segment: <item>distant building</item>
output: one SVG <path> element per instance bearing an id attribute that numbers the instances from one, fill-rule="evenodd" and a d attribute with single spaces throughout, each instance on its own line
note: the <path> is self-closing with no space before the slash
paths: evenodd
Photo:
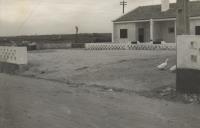
<path id="1" fill-rule="evenodd" d="M 177 4 L 174 3 L 170 4 L 170 9 L 164 12 L 161 11 L 161 5 L 141 6 L 113 21 L 113 42 L 131 42 L 136 41 L 145 42 L 156 41 L 154 42 L 164 41 L 168 43 L 174 43 L 176 39 L 176 5 Z M 196 1 L 192 1 L 194 2 L 190 2 L 190 31 L 191 35 L 200 35 L 200 2 Z"/>

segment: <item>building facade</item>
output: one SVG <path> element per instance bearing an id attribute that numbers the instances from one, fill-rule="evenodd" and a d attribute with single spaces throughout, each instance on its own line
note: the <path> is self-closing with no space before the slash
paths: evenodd
<path id="1" fill-rule="evenodd" d="M 152 41 L 156 43 L 157 42 L 166 41 L 164 42 L 171 43 L 175 43 L 176 41 L 176 4 L 174 3 L 170 5 L 170 9 L 164 12 L 161 11 L 161 5 L 144 6 L 140 7 L 139 7 L 128 13 L 113 21 L 113 42 L 119 43 L 134 42 L 138 41 L 141 42 L 148 42 Z M 200 2 L 191 2 L 190 5 L 190 31 L 191 35 L 200 35 Z"/>

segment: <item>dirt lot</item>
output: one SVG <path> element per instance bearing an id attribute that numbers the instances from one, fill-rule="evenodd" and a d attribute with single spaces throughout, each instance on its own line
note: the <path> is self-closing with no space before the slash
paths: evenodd
<path id="1" fill-rule="evenodd" d="M 96 51 L 74 50 L 50 50 L 48 51 L 36 51 L 29 54 L 29 62 L 30 69 L 22 74 L 22 75 L 53 80 L 66 83 L 73 83 L 80 84 L 101 86 L 113 88 L 120 88 L 135 91 L 147 90 L 156 88 L 162 86 L 175 86 L 175 74 L 170 72 L 169 70 L 163 71 L 157 70 L 156 66 L 161 63 L 167 58 L 169 58 L 169 63 L 168 68 L 175 64 L 175 51 L 112 51 Z"/>
<path id="2" fill-rule="evenodd" d="M 146 96 L 146 97 L 140 95 L 140 92 L 148 92 L 152 90 L 166 86 L 171 87 L 175 87 L 175 74 L 167 70 L 163 71 L 156 70 L 156 66 L 167 58 L 169 58 L 169 67 L 175 64 L 175 51 L 96 51 L 74 50 L 46 50 L 44 51 L 37 51 L 29 53 L 29 70 L 20 74 L 22 76 L 13 76 L 0 74 L 0 128 L 134 128 L 199 128 L 200 114 L 199 104 L 186 104 L 178 102 L 173 102 Z"/>

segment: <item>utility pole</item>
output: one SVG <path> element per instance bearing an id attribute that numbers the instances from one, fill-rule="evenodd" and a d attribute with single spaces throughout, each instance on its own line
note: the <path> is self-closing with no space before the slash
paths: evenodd
<path id="1" fill-rule="evenodd" d="M 177 0 L 177 12 L 176 25 L 177 35 L 189 35 L 190 33 L 189 12 L 189 0 Z"/>
<path id="2" fill-rule="evenodd" d="M 176 83 L 176 90 L 179 92 L 187 93 L 188 92 L 196 92 L 198 89 L 199 81 L 200 81 L 198 77 L 196 77 L 200 75 L 196 75 L 199 73 L 196 73 L 197 71 L 186 68 L 179 65 L 185 57 L 180 56 L 182 53 L 180 48 L 184 48 L 185 46 L 186 45 L 182 42 L 177 42 L 177 64 Z M 184 35 L 190 35 L 190 16 L 189 12 L 190 8 L 189 4 L 189 0 L 177 0 L 177 8 L 176 25 L 176 30 L 177 36 Z M 189 63 L 187 60 L 185 63 Z M 187 52 L 187 50 L 183 51 L 186 52 Z"/>
<path id="3" fill-rule="evenodd" d="M 127 2 L 123 0 L 121 3 L 120 1 L 120 5 L 124 6 L 123 7 L 123 15 L 125 11 L 125 7 L 127 4 Z"/>

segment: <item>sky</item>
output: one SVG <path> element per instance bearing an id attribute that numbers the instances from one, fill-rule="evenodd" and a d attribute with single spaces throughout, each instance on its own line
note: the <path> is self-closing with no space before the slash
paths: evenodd
<path id="1" fill-rule="evenodd" d="M 112 33 L 112 21 L 121 16 L 122 14 L 122 8 L 119 4 L 121 0 L 0 0 L 0 36 L 26 35 L 56 34 L 71 34 L 75 33 L 75 26 L 79 26 L 79 33 Z M 128 4 L 125 9 L 126 13 L 130 11 L 139 6 L 156 4 L 160 4 L 162 0 L 126 0 Z M 175 2 L 175 0 L 170 0 L 170 2 Z"/>

